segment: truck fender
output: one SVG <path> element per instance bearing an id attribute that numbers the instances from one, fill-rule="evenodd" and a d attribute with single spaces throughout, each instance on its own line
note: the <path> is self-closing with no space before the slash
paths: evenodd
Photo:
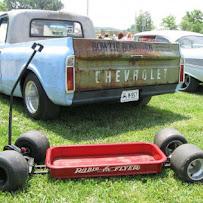
<path id="1" fill-rule="evenodd" d="M 40 82 L 46 94 L 47 94 L 46 90 L 44 88 L 43 81 L 41 76 L 36 66 L 32 64 L 30 64 L 28 68 L 27 69 L 27 70 L 22 77 L 21 81 L 20 82 L 20 87 L 22 96 L 23 94 L 23 87 L 25 79 L 29 73 L 34 73 Z M 23 67 L 25 66 L 24 64 Z"/>

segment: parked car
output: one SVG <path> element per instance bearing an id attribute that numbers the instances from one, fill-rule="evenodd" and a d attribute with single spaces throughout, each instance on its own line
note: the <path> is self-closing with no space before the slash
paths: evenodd
<path id="1" fill-rule="evenodd" d="M 146 105 L 152 96 L 161 94 L 174 93 L 178 85 L 182 78 L 181 74 L 179 45 L 175 44 L 138 43 L 131 41 L 97 40 L 92 22 L 88 17 L 62 12 L 35 10 L 13 10 L 0 15 L 0 92 L 9 95 L 14 84 L 22 68 L 27 61 L 32 51 L 31 46 L 34 42 L 41 43 L 44 47 L 43 51 L 37 54 L 27 70 L 13 95 L 24 99 L 25 108 L 29 115 L 36 119 L 47 119 L 56 117 L 59 112 L 60 106 L 68 106 L 99 102 L 112 101 L 124 103 L 125 102 L 134 102 L 134 104 Z"/>
<path id="2" fill-rule="evenodd" d="M 180 89 L 181 90 L 190 92 L 194 92 L 197 88 L 199 84 L 203 82 L 203 35 L 198 33 L 185 31 L 169 30 L 165 30 L 161 31 L 153 31 L 138 33 L 134 35 L 134 38 L 136 42 L 151 42 L 174 43 L 178 43 L 180 44 L 181 54 L 184 60 L 185 80 Z"/>

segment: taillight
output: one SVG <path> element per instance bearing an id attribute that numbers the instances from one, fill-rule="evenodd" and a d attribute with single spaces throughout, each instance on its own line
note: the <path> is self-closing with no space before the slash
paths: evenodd
<path id="1" fill-rule="evenodd" d="M 184 82 L 184 64 L 180 64 L 180 69 L 179 82 L 182 83 Z"/>
<path id="2" fill-rule="evenodd" d="M 75 62 L 75 58 L 76 57 L 72 56 L 70 57 L 69 57 L 67 61 L 66 74 L 66 86 L 67 92 L 73 92 L 75 89 L 75 67 L 74 69 Z"/>

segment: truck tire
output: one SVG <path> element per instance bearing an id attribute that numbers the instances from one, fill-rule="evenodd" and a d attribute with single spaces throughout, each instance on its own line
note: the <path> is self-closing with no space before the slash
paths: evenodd
<path id="1" fill-rule="evenodd" d="M 143 107 L 147 105 L 150 101 L 152 97 L 150 96 L 146 96 L 148 97 L 144 97 L 140 99 L 140 100 L 135 102 L 136 106 Z"/>
<path id="2" fill-rule="evenodd" d="M 24 104 L 27 112 L 32 118 L 37 119 L 41 119 L 45 120 L 52 119 L 56 118 L 58 115 L 60 110 L 59 106 L 56 105 L 51 102 L 47 96 L 40 82 L 34 73 L 29 73 L 25 79 L 23 87 L 23 94 Z"/>
<path id="3" fill-rule="evenodd" d="M 171 161 L 171 166 L 174 170 L 177 175 L 177 176 L 181 178 L 181 180 L 188 182 L 194 182 L 203 181 L 203 151 L 194 145 L 190 144 L 184 144 L 179 147 L 172 153 L 170 161 Z"/>
<path id="4" fill-rule="evenodd" d="M 182 91 L 191 92 L 195 92 L 197 89 L 199 85 L 199 81 L 189 75 L 185 74 L 185 81 L 182 85 L 180 89 Z"/>
<path id="5" fill-rule="evenodd" d="M 26 160 L 23 156 L 23 155 L 17 152 L 12 150 L 10 150 L 6 151 L 0 152 L 0 190 L 3 191 L 14 191 L 20 188 L 22 188 L 26 181 L 28 177 L 29 169 L 28 164 Z"/>
<path id="6" fill-rule="evenodd" d="M 21 151 L 25 153 L 24 154 L 30 157 L 34 158 L 35 163 L 39 164 L 40 163 L 44 162 L 46 156 L 46 152 L 50 145 L 47 137 L 40 132 L 38 131 L 30 131 L 23 134 L 16 140 L 15 145 L 20 148 L 21 148 Z"/>
<path id="7" fill-rule="evenodd" d="M 183 144 L 187 143 L 187 141 L 183 135 L 180 132 L 173 128 L 166 128 L 164 129 L 163 129 L 156 134 L 154 140 L 154 144 L 156 144 L 162 151 L 167 157 L 170 156 L 173 151 L 178 147 Z"/>

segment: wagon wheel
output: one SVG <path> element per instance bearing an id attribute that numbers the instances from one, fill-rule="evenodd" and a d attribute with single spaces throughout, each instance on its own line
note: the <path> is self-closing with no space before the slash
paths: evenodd
<path id="1" fill-rule="evenodd" d="M 170 156 L 173 151 L 178 147 L 183 144 L 187 143 L 187 141 L 183 135 L 180 132 L 173 128 L 166 128 L 164 129 L 163 129 L 155 135 L 154 142 L 163 152 L 166 156 Z"/>
<path id="2" fill-rule="evenodd" d="M 203 181 L 203 151 L 194 145 L 190 144 L 186 144 L 182 145 L 173 152 L 171 156 L 171 165 L 178 177 L 179 177 L 184 181 L 190 182 L 194 182 Z"/>
<path id="3" fill-rule="evenodd" d="M 22 187 L 25 183 L 28 177 L 28 173 L 29 169 L 28 164 L 23 155 L 15 151 L 11 150 L 7 150 L 7 151 L 0 152 L 0 190 L 5 191 L 14 191 Z"/>
<path id="4" fill-rule="evenodd" d="M 15 145 L 20 148 L 21 148 L 21 151 L 26 155 L 34 158 L 35 163 L 39 163 L 44 162 L 46 155 L 46 151 L 49 147 L 50 146 L 47 137 L 40 132 L 38 131 L 30 131 L 23 134 L 16 140 Z"/>

